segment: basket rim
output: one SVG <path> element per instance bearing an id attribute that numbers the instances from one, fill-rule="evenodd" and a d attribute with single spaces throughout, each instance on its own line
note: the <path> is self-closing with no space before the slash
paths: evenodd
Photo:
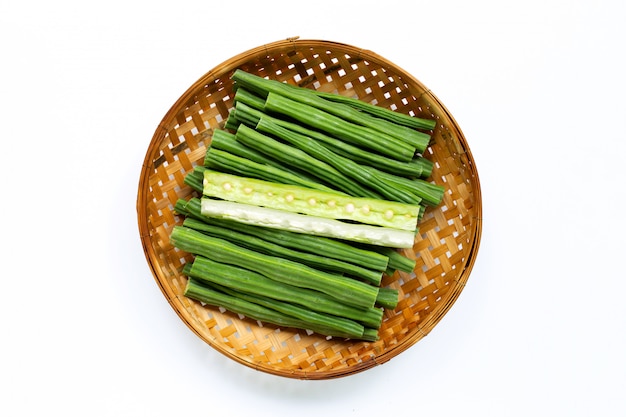
<path id="1" fill-rule="evenodd" d="M 458 124 L 449 110 L 434 93 L 411 74 L 392 62 L 370 50 L 339 42 L 315 39 L 301 39 L 293 37 L 257 46 L 242 52 L 220 63 L 197 79 L 174 103 L 165 114 L 155 129 L 144 158 L 139 180 L 136 206 L 139 235 L 147 262 L 154 279 L 170 305 L 179 317 L 199 338 L 226 357 L 251 368 L 271 374 L 300 379 L 328 379 L 356 374 L 377 365 L 383 364 L 402 353 L 428 334 L 433 327 L 442 319 L 459 297 L 472 271 L 479 249 L 482 232 L 482 197 L 479 178 L 474 159 L 466 139 Z M 438 106 L 452 123 L 446 128 L 453 129 L 463 152 L 473 167 L 472 174 L 472 191 L 476 201 L 474 221 L 477 226 L 472 231 L 470 249 L 462 271 L 454 281 L 458 284 L 446 295 L 446 302 L 439 305 L 420 322 L 415 332 L 381 354 L 353 365 L 342 371 L 329 371 L 309 372 L 284 370 L 261 363 L 254 363 L 223 348 L 201 334 L 182 312 L 185 310 L 179 295 L 174 293 L 163 283 L 160 269 L 152 242 L 149 228 L 146 201 L 152 162 L 152 156 L 167 133 L 168 122 L 179 112 L 181 107 L 191 99 L 199 89 L 260 54 L 268 56 L 285 50 L 312 47 L 324 47 L 377 62 L 386 68 L 391 68 L 409 83 L 423 88 L 424 94 Z"/>

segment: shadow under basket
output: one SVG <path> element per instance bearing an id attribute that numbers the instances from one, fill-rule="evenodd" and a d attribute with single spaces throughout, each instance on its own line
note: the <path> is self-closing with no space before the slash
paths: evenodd
<path id="1" fill-rule="evenodd" d="M 261 46 L 235 56 L 208 72 L 187 90 L 166 114 L 157 128 L 147 150 L 140 176 L 137 201 L 138 227 L 145 255 L 156 282 L 174 310 L 187 326 L 209 345 L 229 358 L 254 369 L 283 377 L 303 379 L 331 379 L 358 373 L 384 363 L 403 352 L 427 335 L 441 320 L 459 296 L 469 278 L 479 248 L 482 210 L 479 178 L 468 144 L 452 116 L 434 94 L 412 76 L 384 58 L 370 51 L 344 44 L 318 40 L 301 40 L 293 38 Z M 416 260 L 416 269 L 411 273 L 398 272 L 384 277 L 382 285 L 399 289 L 400 300 L 395 311 L 386 310 L 377 342 L 368 342 L 330 338 L 306 331 L 264 324 L 220 309 L 203 305 L 182 295 L 187 279 L 181 272 L 184 263 L 192 260 L 192 256 L 173 247 L 169 240 L 170 230 L 184 220 L 174 212 L 175 201 L 198 195 L 184 183 L 185 174 L 202 163 L 214 129 L 222 128 L 234 104 L 231 74 L 238 68 L 254 74 L 309 88 L 350 96 L 407 114 L 436 120 L 436 127 L 430 132 L 432 140 L 424 155 L 435 163 L 430 180 L 445 187 L 446 191 L 441 204 L 427 210 L 420 224 L 413 248 L 402 250 L 403 254 Z"/>

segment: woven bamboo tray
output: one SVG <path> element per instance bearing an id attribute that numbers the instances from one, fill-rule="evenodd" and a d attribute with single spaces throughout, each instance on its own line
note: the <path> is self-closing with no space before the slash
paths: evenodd
<path id="1" fill-rule="evenodd" d="M 209 345 L 229 358 L 257 370 L 285 377 L 304 379 L 330 379 L 354 374 L 384 363 L 403 352 L 428 334 L 449 310 L 465 286 L 477 255 L 481 233 L 481 196 L 478 175 L 471 153 L 461 130 L 451 115 L 435 95 L 411 75 L 384 58 L 370 51 L 344 44 L 325 41 L 291 38 L 258 47 L 235 56 L 208 72 L 189 88 L 171 108 L 157 127 L 146 154 L 139 181 L 137 205 L 138 227 L 146 258 L 158 285 L 174 310 L 189 328 Z M 351 96 L 405 113 L 437 119 L 427 156 L 436 163 L 431 179 L 447 188 L 443 203 L 425 214 L 414 247 L 404 253 L 418 261 L 414 273 L 398 273 L 384 279 L 382 283 L 399 289 L 401 299 L 396 310 L 386 312 L 380 332 L 380 340 L 374 343 L 329 338 L 293 329 L 267 325 L 215 308 L 206 307 L 183 296 L 186 278 L 180 274 L 183 263 L 192 259 L 189 255 L 174 248 L 168 238 L 172 228 L 183 221 L 172 210 L 177 199 L 191 197 L 195 193 L 183 183 L 184 175 L 202 162 L 214 129 L 221 128 L 233 104 L 233 94 L 230 76 L 236 68 L 307 87 Z"/>

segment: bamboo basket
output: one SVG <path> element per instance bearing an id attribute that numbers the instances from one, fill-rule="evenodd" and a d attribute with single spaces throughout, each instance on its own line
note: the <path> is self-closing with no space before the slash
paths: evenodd
<path id="1" fill-rule="evenodd" d="M 147 150 L 140 176 L 137 203 L 139 233 L 147 261 L 157 283 L 173 309 L 188 327 L 206 343 L 229 358 L 254 369 L 283 377 L 302 379 L 328 379 L 348 376 L 387 362 L 412 346 L 428 334 L 442 319 L 459 296 L 469 278 L 478 251 L 481 233 L 481 195 L 478 175 L 472 155 L 461 130 L 450 113 L 431 91 L 411 75 L 384 58 L 371 51 L 335 42 L 291 38 L 255 48 L 235 56 L 206 73 L 182 95 L 166 114 L 157 128 Z M 392 276 L 384 276 L 383 284 L 399 289 L 400 301 L 395 311 L 386 311 L 380 331 L 380 340 L 372 343 L 325 337 L 304 331 L 263 324 L 223 310 L 206 306 L 182 296 L 187 278 L 180 273 L 184 262 L 192 260 L 191 256 L 174 248 L 168 240 L 171 229 L 184 220 L 175 214 L 173 207 L 178 198 L 190 198 L 195 193 L 183 183 L 184 175 L 202 162 L 214 130 L 222 127 L 233 105 L 231 74 L 236 68 L 310 88 L 351 96 L 405 113 L 438 120 L 426 156 L 436 163 L 430 180 L 446 187 L 445 199 L 439 207 L 428 209 L 421 223 L 414 247 L 403 252 L 418 262 L 413 274 L 397 272 Z"/>

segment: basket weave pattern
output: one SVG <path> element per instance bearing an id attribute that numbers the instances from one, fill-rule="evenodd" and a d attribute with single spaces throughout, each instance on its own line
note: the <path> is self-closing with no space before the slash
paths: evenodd
<path id="1" fill-rule="evenodd" d="M 392 63 L 370 51 L 332 42 L 289 39 L 253 49 L 230 59 L 205 75 L 187 90 L 165 116 L 156 130 L 147 152 L 140 178 L 137 206 L 140 235 L 148 263 L 160 288 L 180 318 L 203 340 L 221 353 L 243 364 L 268 373 L 300 379 L 328 379 L 360 372 L 387 361 L 419 341 L 439 322 L 460 294 L 469 276 L 478 250 L 481 228 L 481 197 L 477 172 L 468 146 L 455 121 L 438 99 L 418 81 Z M 263 324 L 223 310 L 206 306 L 182 296 L 187 279 L 179 273 L 184 263 L 191 260 L 191 256 L 174 248 L 169 242 L 170 230 L 183 220 L 174 213 L 174 205 L 179 198 L 187 199 L 196 194 L 183 183 L 185 174 L 202 162 L 214 130 L 222 127 L 233 104 L 231 73 L 238 68 L 256 74 L 314 89 L 352 96 L 396 111 L 438 120 L 426 156 L 435 162 L 431 180 L 446 187 L 445 198 L 439 207 L 428 209 L 421 223 L 414 247 L 403 252 L 418 262 L 413 273 L 396 272 L 393 276 L 384 276 L 383 284 L 399 289 L 400 301 L 395 311 L 386 311 L 380 333 L 380 340 L 374 343 L 328 338 L 303 331 Z"/>

